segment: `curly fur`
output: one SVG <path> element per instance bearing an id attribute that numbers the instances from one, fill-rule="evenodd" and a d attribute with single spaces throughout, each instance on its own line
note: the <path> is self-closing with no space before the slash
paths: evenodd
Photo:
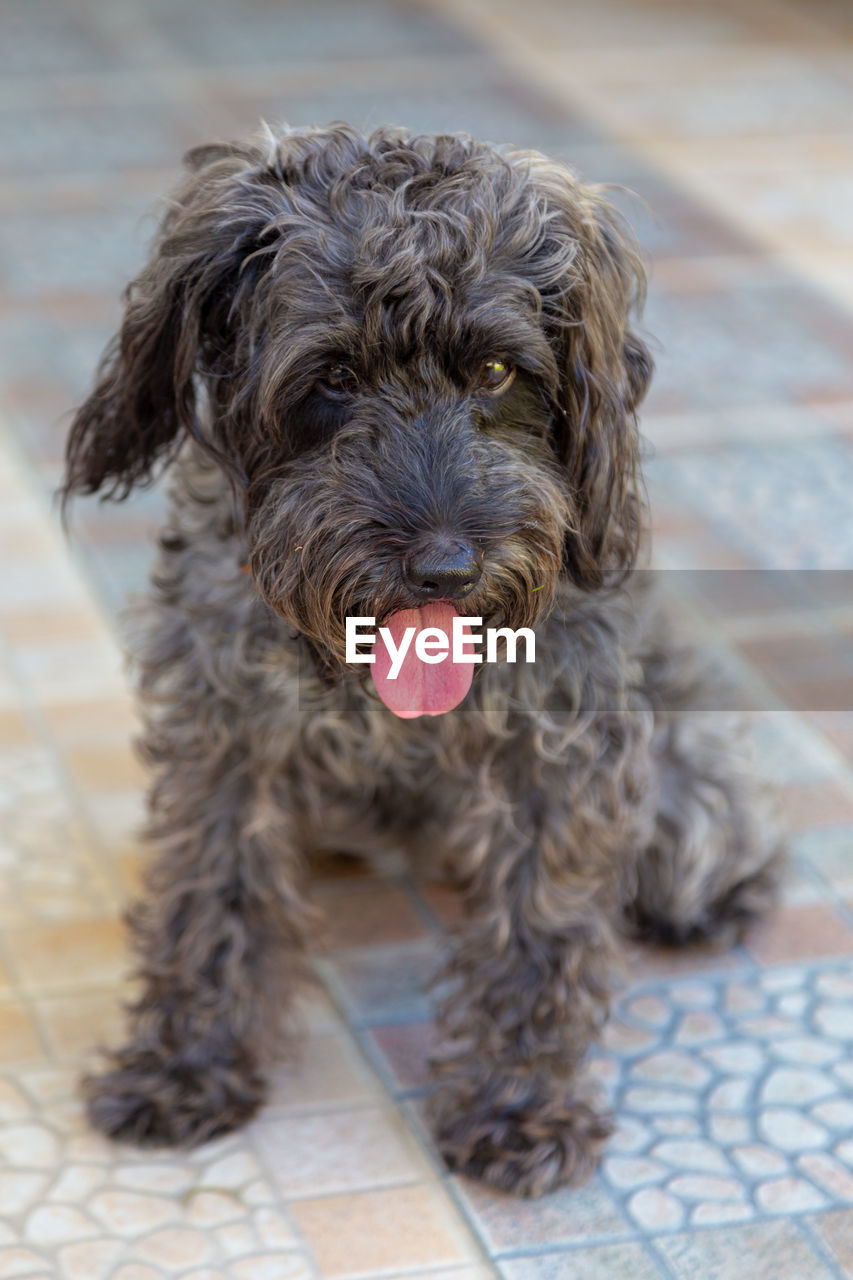
<path id="1" fill-rule="evenodd" d="M 171 511 L 136 647 L 152 784 L 150 836 L 157 848 L 143 900 L 129 918 L 142 980 L 128 1043 L 86 1087 L 91 1120 L 108 1134 L 141 1142 L 194 1143 L 242 1123 L 261 1103 L 285 1003 L 296 991 L 316 918 L 305 894 L 306 871 L 317 849 L 404 850 L 418 871 L 443 871 L 464 887 L 467 916 L 445 973 L 433 1108 L 437 1141 L 450 1167 L 528 1195 L 588 1174 L 609 1125 L 579 1084 L 579 1066 L 603 1022 L 626 919 L 643 933 L 678 942 L 739 930 L 767 906 L 779 873 L 779 850 L 757 815 L 748 772 L 715 714 L 688 711 L 694 694 L 689 663 L 663 637 L 652 602 L 622 586 L 636 562 L 643 522 L 636 415 L 652 366 L 632 319 L 643 296 L 643 273 L 629 234 L 600 192 L 536 153 L 500 150 L 461 136 L 417 137 L 386 127 L 367 137 L 339 125 L 196 149 L 188 158 L 189 175 L 167 208 L 149 264 L 128 289 L 124 322 L 70 431 L 66 491 L 119 499 L 172 464 Z M 375 698 L 363 670 L 345 664 L 346 615 L 387 616 L 413 602 L 400 565 L 441 533 L 477 546 L 484 568 L 463 609 L 494 624 L 537 628 L 537 663 L 483 665 L 464 704 L 445 716 L 399 721 Z M 518 371 L 505 395 L 481 394 L 476 374 L 496 354 Z M 322 381 L 336 363 L 353 372 L 344 394 L 329 396 Z"/>

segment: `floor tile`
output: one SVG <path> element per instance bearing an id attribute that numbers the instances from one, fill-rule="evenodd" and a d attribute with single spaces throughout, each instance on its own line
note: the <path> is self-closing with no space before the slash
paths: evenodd
<path id="1" fill-rule="evenodd" d="M 51 1049 L 61 1059 L 65 1060 L 82 1056 L 91 1056 L 98 1046 L 113 1046 L 118 1042 L 124 1027 L 124 1020 L 117 988 L 99 992 L 75 992 L 69 996 L 35 999 L 35 1009 Z"/>
<path id="2" fill-rule="evenodd" d="M 124 932 L 119 922 L 113 917 L 107 919 L 79 920 L 51 925 L 42 925 L 8 931 L 5 942 L 8 953 L 23 986 L 33 992 L 100 984 L 113 979 L 117 984 L 127 968 L 128 962 Z"/>
<path id="3" fill-rule="evenodd" d="M 845 711 L 841 712 L 822 712 L 812 713 L 809 717 L 810 723 L 817 727 L 826 737 L 831 745 L 839 752 L 849 767 L 853 764 L 853 712 Z"/>
<path id="4" fill-rule="evenodd" d="M 312 1250 L 322 1276 L 328 1280 L 342 1280 L 395 1270 L 445 1266 L 472 1259 L 472 1251 L 448 1203 L 439 1193 L 421 1185 L 415 1185 L 298 1201 L 290 1207 L 293 1217 Z"/>
<path id="5" fill-rule="evenodd" d="M 31 1015 L 27 1008 L 15 1001 L 0 1001 L 0 1063 L 4 1066 L 41 1059 L 44 1055 L 44 1049 Z"/>
<path id="6" fill-rule="evenodd" d="M 327 945 L 330 949 L 398 943 L 423 936 L 425 929 L 405 893 L 395 886 L 373 883 L 364 890 L 355 891 L 320 885 L 314 893 L 315 901 L 324 910 Z"/>
<path id="7" fill-rule="evenodd" d="M 853 828 L 846 824 L 836 827 L 828 827 L 804 832 L 793 844 L 798 855 L 807 866 L 816 873 L 822 883 L 827 885 L 840 897 L 849 900 L 853 897 Z"/>
<path id="8" fill-rule="evenodd" d="M 358 21 L 353 23 L 343 0 L 331 0 L 320 12 L 308 4 L 289 5 L 286 12 L 260 7 L 236 13 L 230 6 L 196 11 L 192 5 L 177 11 L 160 10 L 157 27 L 184 64 L 251 68 L 261 63 L 324 62 L 368 56 L 389 59 L 413 49 L 438 56 L 458 52 L 468 43 L 455 28 L 426 11 L 422 13 L 375 0 L 368 0 L 359 7 Z"/>
<path id="9" fill-rule="evenodd" d="M 396 1111 L 367 1107 L 286 1117 L 270 1113 L 256 1129 L 255 1140 L 283 1195 L 289 1198 L 360 1189 L 384 1184 L 416 1181 L 424 1176 L 423 1160 Z"/>
<path id="10" fill-rule="evenodd" d="M 451 929 L 465 919 L 464 899 L 462 891 L 449 886 L 431 883 L 420 883 L 417 890 L 419 896 L 427 905 L 430 911 L 445 928 Z"/>
<path id="11" fill-rule="evenodd" d="M 8 750 L 16 747 L 31 746 L 33 742 L 33 730 L 29 718 L 25 712 L 18 707 L 0 708 L 0 750 Z"/>
<path id="12" fill-rule="evenodd" d="M 425 1016 L 429 1009 L 427 990 L 430 977 L 438 968 L 440 953 L 434 941 L 414 941 L 406 946 L 392 946 L 338 953 L 328 962 L 329 972 L 340 989 L 351 1015 L 360 1021 L 377 1022 L 400 1018 L 410 1019 Z"/>
<path id="13" fill-rule="evenodd" d="M 488 1249 L 495 1254 L 526 1247 L 577 1243 L 587 1239 L 623 1235 L 629 1226 L 615 1206 L 606 1188 L 598 1183 L 579 1189 L 563 1189 L 537 1200 L 527 1200 L 492 1191 L 466 1179 L 454 1179 L 458 1194 Z"/>
<path id="14" fill-rule="evenodd" d="M 773 444 L 744 442 L 714 449 L 693 450 L 682 456 L 658 456 L 647 468 L 653 501 L 665 501 L 669 492 L 692 505 L 719 530 L 724 530 L 728 542 L 753 558 L 756 565 L 779 570 L 842 569 L 853 567 L 853 520 L 845 495 L 853 482 L 853 449 L 837 438 L 792 443 L 783 450 Z"/>
<path id="15" fill-rule="evenodd" d="M 843 786 L 830 782 L 815 782 L 787 788 L 780 798 L 783 809 L 784 820 L 788 829 L 795 831 L 824 826 L 853 822 L 853 793 L 848 785 Z"/>
<path id="16" fill-rule="evenodd" d="M 484 1263 L 480 1265 L 444 1268 L 443 1265 L 439 1273 L 434 1270 L 397 1273 L 392 1276 L 386 1276 L 383 1272 L 383 1280 L 494 1280 L 498 1273 Z"/>
<path id="17" fill-rule="evenodd" d="M 104 699 L 92 699 L 82 704 L 74 701 L 66 702 L 46 703 L 40 709 L 57 741 L 64 747 L 96 745 L 106 741 L 126 749 L 131 740 L 139 731 L 139 721 L 132 708 L 130 700 L 126 695 L 120 698 Z"/>
<path id="18" fill-rule="evenodd" d="M 320 1107 L 338 1107 L 348 1104 L 379 1100 L 375 1077 L 352 1044 L 350 1037 L 339 1032 L 312 1031 L 291 1048 L 295 1060 L 279 1065 L 274 1072 L 269 1098 L 269 1106 L 285 1110 L 307 1110 Z"/>
<path id="19" fill-rule="evenodd" d="M 368 1034 L 388 1068 L 397 1089 L 406 1090 L 425 1087 L 429 1082 L 429 1056 L 437 1041 L 432 1021 L 405 1022 L 374 1027 Z"/>
<path id="20" fill-rule="evenodd" d="M 757 927 L 747 942 L 747 947 L 759 962 L 766 964 L 788 963 L 799 960 L 808 960 L 825 956 L 853 954 L 853 930 L 832 907 L 821 904 L 783 906 L 778 908 L 771 918 Z"/>
<path id="21" fill-rule="evenodd" d="M 776 1223 L 726 1227 L 695 1234 L 659 1238 L 656 1244 L 677 1280 L 692 1280 L 699 1274 L 703 1280 L 729 1280 L 746 1272 L 755 1280 L 830 1280 L 832 1273 L 791 1223 Z"/>
<path id="22" fill-rule="evenodd" d="M 145 784 L 147 776 L 141 764 L 131 750 L 129 743 L 123 748 L 114 745 L 110 747 L 98 747 L 94 746 L 76 747 L 65 752 L 64 757 L 65 764 L 75 784 L 82 789 L 92 788 L 105 791 L 137 788 L 141 789 Z"/>
<path id="23" fill-rule="evenodd" d="M 504 1280 L 612 1280 L 616 1277 L 629 1276 L 634 1280 L 659 1280 L 661 1273 L 658 1266 L 649 1256 L 641 1243 L 622 1244 L 585 1247 L 570 1251 L 507 1259 L 500 1261 L 500 1273 Z"/>
<path id="24" fill-rule="evenodd" d="M 845 1277 L 853 1276 L 853 1209 L 843 1209 L 820 1215 L 810 1220 L 814 1231 L 829 1251 L 837 1266 Z"/>

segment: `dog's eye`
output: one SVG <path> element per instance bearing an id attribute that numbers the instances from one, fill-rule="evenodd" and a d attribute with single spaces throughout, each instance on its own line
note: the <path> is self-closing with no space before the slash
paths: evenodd
<path id="1" fill-rule="evenodd" d="M 323 392 L 333 398 L 341 399 L 350 395 L 358 388 L 358 379 L 350 367 L 342 362 L 338 362 L 328 367 L 317 383 Z"/>
<path id="2" fill-rule="evenodd" d="M 498 359 L 489 359 L 482 365 L 477 382 L 477 389 L 491 395 L 498 395 L 505 391 L 514 379 L 515 373 L 514 367 L 504 360 Z"/>

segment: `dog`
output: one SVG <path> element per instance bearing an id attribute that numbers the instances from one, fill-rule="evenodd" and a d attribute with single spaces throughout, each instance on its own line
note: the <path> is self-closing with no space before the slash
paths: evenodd
<path id="1" fill-rule="evenodd" d="M 624 939 L 631 933 L 671 943 L 735 936 L 771 904 L 783 862 L 740 751 L 717 715 L 698 712 L 696 672 L 632 573 L 645 551 L 638 409 L 653 369 L 637 328 L 645 277 L 632 234 L 601 191 L 540 154 L 485 145 L 464 135 L 419 136 L 388 126 L 370 134 L 339 124 L 196 148 L 186 157 L 187 176 L 166 209 L 150 261 L 127 289 L 125 316 L 69 433 L 64 498 L 90 493 L 118 501 L 169 467 L 170 507 L 135 652 L 144 722 L 143 755 L 152 771 L 148 836 L 157 848 L 140 902 L 128 914 L 140 979 L 127 1044 L 83 1084 L 91 1123 L 111 1137 L 143 1144 L 194 1144 L 241 1126 L 261 1106 L 286 1007 L 298 991 L 318 918 L 305 886 L 317 850 L 402 851 L 418 876 L 449 876 L 463 892 L 465 915 L 442 976 L 431 1112 L 436 1142 L 449 1168 L 524 1196 L 587 1177 L 612 1124 L 583 1081 L 583 1059 L 602 1027 Z M 406 659 L 397 690 L 364 646 L 347 662 L 347 618 L 372 618 L 392 639 L 430 623 L 438 647 L 458 617 L 535 634 L 536 662 Z"/>

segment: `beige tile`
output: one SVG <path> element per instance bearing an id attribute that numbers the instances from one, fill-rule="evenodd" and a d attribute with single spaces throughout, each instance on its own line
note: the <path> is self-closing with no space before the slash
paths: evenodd
<path id="1" fill-rule="evenodd" d="M 116 1043 L 122 1032 L 124 1020 L 121 1006 L 122 988 L 118 985 L 106 991 L 86 993 L 79 992 L 56 999 L 38 999 L 34 1004 L 36 1015 L 40 1021 L 50 1047 L 62 1058 L 75 1057 L 93 1052 L 98 1046 Z"/>
<path id="2" fill-rule="evenodd" d="M 15 654 L 15 667 L 22 681 L 40 703 L 63 702 L 74 700 L 87 701 L 107 696 L 118 697 L 124 692 L 126 685 L 121 657 L 107 633 L 103 632 L 88 639 L 50 639 L 42 636 L 17 650 Z"/>
<path id="3" fill-rule="evenodd" d="M 94 697 L 85 701 L 59 701 L 45 703 L 41 710 L 55 736 L 60 743 L 85 745 L 108 742 L 126 745 L 139 730 L 139 723 L 130 697 Z"/>
<path id="4" fill-rule="evenodd" d="M 0 553 L 5 559 L 19 561 L 25 557 L 27 561 L 38 562 L 42 557 L 51 559 L 54 548 L 51 535 L 48 529 L 36 519 L 27 519 L 24 512 L 19 512 L 19 520 L 14 524 L 4 519 L 0 525 Z"/>
<path id="5" fill-rule="evenodd" d="M 383 1274 L 382 1280 L 497 1280 L 497 1273 L 485 1264 L 476 1265 L 444 1268 L 439 1271 L 432 1270 L 426 1271 L 419 1270 L 415 1272 L 408 1271 L 391 1275 Z"/>
<path id="6" fill-rule="evenodd" d="M 801 831 L 811 827 L 820 827 L 853 821 L 853 792 L 847 787 L 833 781 L 820 781 L 788 786 L 779 798 L 787 830 Z"/>
<path id="7" fill-rule="evenodd" d="M 141 845 L 109 855 L 125 889 L 128 895 L 135 896 L 142 891 L 142 882 L 145 869 L 151 863 L 153 851 Z"/>
<path id="8" fill-rule="evenodd" d="M 167 1227 L 140 1240 L 135 1247 L 140 1256 L 157 1267 L 174 1272 L 194 1265 L 198 1266 L 210 1260 L 213 1250 L 213 1243 L 204 1232 L 181 1226 Z"/>
<path id="9" fill-rule="evenodd" d="M 335 1031 L 340 1029 L 345 1025 L 342 1018 L 326 991 L 317 983 L 308 985 L 299 995 L 294 1012 L 296 1024 L 302 1035 Z"/>
<path id="10" fill-rule="evenodd" d="M 293 1047 L 295 1060 L 276 1069 L 272 1082 L 269 1102 L 271 1106 L 291 1110 L 343 1105 L 379 1099 L 378 1081 L 347 1034 L 333 1032 L 324 1034 L 314 1033 L 300 1039 Z"/>
<path id="11" fill-rule="evenodd" d="M 343 1280 L 372 1274 L 451 1265 L 476 1259 L 475 1247 L 444 1194 L 437 1188 L 421 1184 L 300 1201 L 291 1205 L 291 1213 L 312 1249 L 322 1275 L 329 1280 Z"/>
<path id="12" fill-rule="evenodd" d="M 66 765 L 75 783 L 82 789 L 96 788 L 101 791 L 126 790 L 136 786 L 143 788 L 146 781 L 146 775 L 140 763 L 129 746 L 119 747 L 87 746 L 69 750 L 65 757 Z"/>
<path id="13" fill-rule="evenodd" d="M 14 993 L 13 983 L 6 967 L 1 958 L 0 961 L 0 1000 L 4 1000 Z"/>
<path id="14" fill-rule="evenodd" d="M 85 918 L 95 909 L 110 910 L 111 896 L 103 888 L 92 885 L 68 887 L 58 883 L 51 886 L 47 880 L 41 885 L 13 886 L 13 899 L 0 902 L 0 926 L 4 931 L 33 928 Z"/>
<path id="15" fill-rule="evenodd" d="M 68 606 L 56 607 L 47 601 L 43 606 L 32 605 L 4 612 L 2 619 L 2 631 L 14 647 L 31 642 L 77 640 L 84 640 L 103 637 L 105 629 L 105 622 L 92 608 Z"/>
<path id="16" fill-rule="evenodd" d="M 113 1274 L 112 1280 L 162 1280 L 163 1273 L 159 1270 L 146 1265 L 134 1263 L 122 1264 Z"/>
<path id="17" fill-rule="evenodd" d="M 255 1128 L 255 1140 L 281 1192 L 287 1197 L 309 1197 L 324 1193 L 347 1191 L 396 1183 L 413 1182 L 423 1178 L 426 1168 L 425 1158 L 409 1133 L 401 1116 L 391 1108 L 364 1107 L 294 1115 L 265 1115 Z"/>
<path id="18" fill-rule="evenodd" d="M 5 749 L 21 747 L 30 747 L 33 742 L 33 731 L 25 712 L 15 707 L 0 708 L 0 749 Z"/>
<path id="19" fill-rule="evenodd" d="M 86 790 L 83 800 L 87 814 L 94 825 L 104 845 L 112 852 L 120 852 L 129 846 L 138 844 L 140 832 L 145 821 L 145 802 L 142 790 L 137 785 L 131 789 L 108 789 L 94 788 Z"/>
<path id="20" fill-rule="evenodd" d="M 769 919 L 757 927 L 747 940 L 747 947 L 759 962 L 767 964 L 801 961 L 824 956 L 853 955 L 853 932 L 829 905 L 819 904 L 787 904 L 777 909 Z"/>
<path id="21" fill-rule="evenodd" d="M 60 1249 L 58 1255 L 63 1280 L 104 1280 L 115 1275 L 113 1267 L 122 1249 L 121 1242 L 113 1240 L 92 1240 L 70 1244 Z"/>
<path id="22" fill-rule="evenodd" d="M 117 918 L 97 918 L 9 930 L 4 938 L 7 951 L 23 986 L 33 990 L 66 989 L 106 983 L 120 979 L 128 964 L 123 928 Z"/>
<path id="23" fill-rule="evenodd" d="M 812 1226 L 831 1253 L 845 1276 L 853 1276 L 853 1209 L 845 1208 L 818 1216 L 811 1219 Z"/>
<path id="24" fill-rule="evenodd" d="M 26 1008 L 16 1002 L 0 1002 L 0 1064 L 7 1066 L 17 1063 L 41 1059 L 45 1056 L 44 1051 L 32 1018 Z"/>
<path id="25" fill-rule="evenodd" d="M 633 980 L 642 981 L 665 978 L 675 978 L 697 974 L 735 969 L 740 965 L 737 955 L 712 944 L 700 944 L 684 948 L 671 948 L 648 945 L 631 948 L 628 954 L 627 969 Z"/>

